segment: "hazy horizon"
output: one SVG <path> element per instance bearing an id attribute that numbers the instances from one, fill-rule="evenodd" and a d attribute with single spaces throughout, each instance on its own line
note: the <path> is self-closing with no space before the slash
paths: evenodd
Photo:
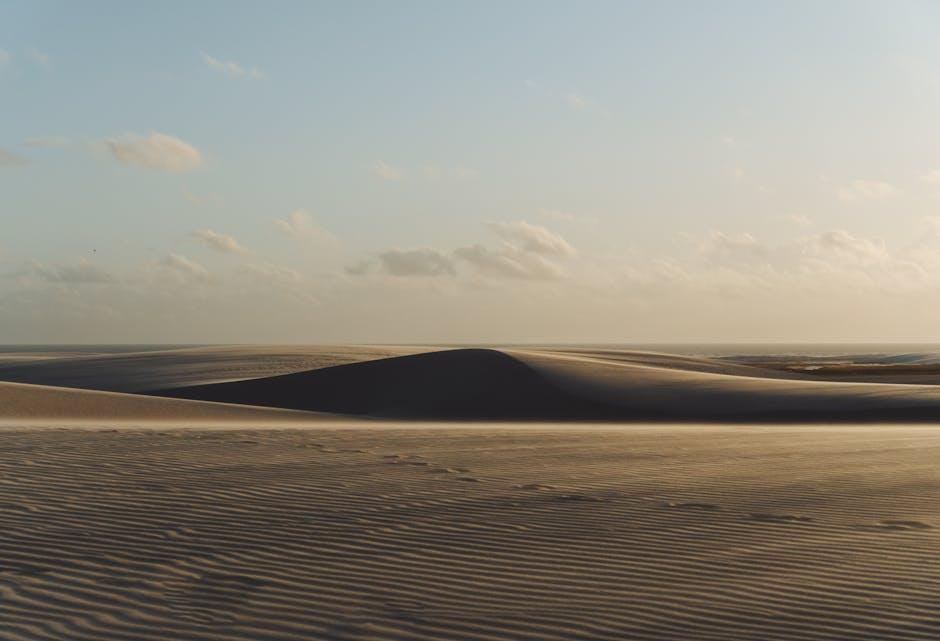
<path id="1" fill-rule="evenodd" d="M 940 340 L 940 125 L 940 6 L 924 2 L 746 3 L 691 4 L 517 2 L 446 6 L 435 3 L 279 3 L 276 10 L 250 2 L 148 5 L 11 1 L 0 5 L 0 87 L 6 116 L 0 126 L 0 342 L 9 344 L 446 343 L 922 343 Z"/>

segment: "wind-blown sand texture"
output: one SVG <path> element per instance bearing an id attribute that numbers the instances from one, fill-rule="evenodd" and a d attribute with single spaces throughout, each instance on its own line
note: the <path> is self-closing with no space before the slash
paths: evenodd
<path id="1" fill-rule="evenodd" d="M 145 431 L 31 430 L 0 433 L 0 639 L 15 641 L 477 640 L 482 641 L 642 639 L 892 640 L 940 638 L 938 539 L 940 520 L 940 428 L 928 426 L 719 426 L 715 425 L 382 427 L 372 425 L 340 429 L 209 431 L 195 430 Z"/>

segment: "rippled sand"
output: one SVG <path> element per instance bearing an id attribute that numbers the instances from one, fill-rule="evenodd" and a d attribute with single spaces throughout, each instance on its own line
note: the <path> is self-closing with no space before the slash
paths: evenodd
<path id="1" fill-rule="evenodd" d="M 13 641 L 408 639 L 530 640 L 535 639 L 935 639 L 940 637 L 938 539 L 940 523 L 940 428 L 928 426 L 723 426 L 719 425 L 549 426 L 355 425 L 300 430 L 13 430 L 0 433 L 0 638 Z"/>

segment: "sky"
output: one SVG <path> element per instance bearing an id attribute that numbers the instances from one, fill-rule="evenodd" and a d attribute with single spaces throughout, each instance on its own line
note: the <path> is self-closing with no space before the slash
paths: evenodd
<path id="1" fill-rule="evenodd" d="M 508 343 L 533 342 L 940 341 L 940 4 L 923 2 L 232 2 L 0 2 L 0 343 Z"/>

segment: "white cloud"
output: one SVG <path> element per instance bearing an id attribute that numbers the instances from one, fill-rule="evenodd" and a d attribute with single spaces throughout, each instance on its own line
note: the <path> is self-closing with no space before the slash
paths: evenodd
<path id="1" fill-rule="evenodd" d="M 883 181 L 855 180 L 838 189 L 836 193 L 838 198 L 845 201 L 868 200 L 888 198 L 899 194 L 899 190 L 893 185 Z"/>
<path id="2" fill-rule="evenodd" d="M 192 232 L 192 236 L 202 244 L 213 249 L 224 253 L 245 254 L 251 253 L 238 243 L 236 239 L 231 236 L 219 233 L 209 229 L 203 229 Z"/>
<path id="3" fill-rule="evenodd" d="M 97 284 L 115 282 L 113 276 L 85 259 L 81 259 L 76 265 L 57 265 L 47 266 L 38 262 L 31 263 L 32 271 L 42 279 L 48 282 L 63 284 Z"/>
<path id="4" fill-rule="evenodd" d="M 929 171 L 922 176 L 922 181 L 930 183 L 940 183 L 940 169 L 934 169 Z"/>
<path id="5" fill-rule="evenodd" d="M 194 170 L 202 165 L 202 156 L 199 150 L 184 141 L 169 135 L 158 133 L 152 133 L 147 137 L 131 134 L 118 139 L 107 140 L 106 144 L 114 157 L 123 164 L 173 172 L 182 172 Z"/>
<path id="6" fill-rule="evenodd" d="M 787 215 L 786 220 L 797 226 L 802 227 L 808 227 L 812 225 L 813 221 L 808 217 L 804 215 L 800 214 L 792 214 L 788 216 Z"/>
<path id="7" fill-rule="evenodd" d="M 0 167 L 5 166 L 14 166 L 27 164 L 28 161 L 25 158 L 2 149 L 0 149 Z"/>
<path id="8" fill-rule="evenodd" d="M 403 170 L 390 165 L 384 161 L 378 160 L 372 168 L 373 175 L 382 180 L 392 181 L 401 179 L 404 175 Z"/>
<path id="9" fill-rule="evenodd" d="M 256 67 L 247 68 L 234 61 L 223 61 L 213 57 L 204 52 L 200 52 L 203 60 L 208 67 L 213 70 L 224 74 L 231 77 L 242 78 L 260 79 L 264 76 L 261 71 Z"/>
<path id="10" fill-rule="evenodd" d="M 334 245 L 338 243 L 338 239 L 331 233 L 317 224 L 309 213 L 303 209 L 297 209 L 289 214 L 285 219 L 274 219 L 275 226 L 284 233 L 296 240 L 321 245 Z"/>
<path id="11" fill-rule="evenodd" d="M 30 49 L 28 53 L 29 57 L 35 62 L 42 67 L 47 69 L 51 67 L 51 60 L 49 55 L 36 49 Z"/>
<path id="12" fill-rule="evenodd" d="M 208 280 L 209 276 L 209 272 L 205 267 L 198 263 L 179 254 L 171 253 L 160 261 L 160 265 L 173 271 L 180 275 L 197 280 Z"/>

